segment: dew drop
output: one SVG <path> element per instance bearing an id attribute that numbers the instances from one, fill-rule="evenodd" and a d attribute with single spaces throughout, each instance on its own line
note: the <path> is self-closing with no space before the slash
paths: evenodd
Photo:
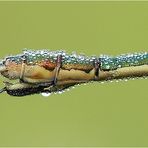
<path id="1" fill-rule="evenodd" d="M 143 76 L 143 79 L 147 78 L 145 77 L 147 76 Z"/>
<path id="2" fill-rule="evenodd" d="M 45 93 L 41 93 L 42 96 L 47 97 L 51 95 L 51 93 L 43 92 Z"/>
<path id="3" fill-rule="evenodd" d="M 58 94 L 62 94 L 64 92 L 62 91 L 58 91 Z"/>
<path id="4" fill-rule="evenodd" d="M 121 82 L 125 79 L 122 78 L 117 79 Z"/>
<path id="5" fill-rule="evenodd" d="M 109 69 L 111 67 L 108 65 L 106 65 L 106 69 Z"/>
<path id="6" fill-rule="evenodd" d="M 121 68 L 123 66 L 119 65 L 118 64 L 118 68 Z"/>

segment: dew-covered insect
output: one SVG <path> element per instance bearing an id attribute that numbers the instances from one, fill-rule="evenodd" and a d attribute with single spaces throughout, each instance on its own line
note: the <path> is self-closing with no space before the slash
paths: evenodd
<path id="1" fill-rule="evenodd" d="M 142 77 L 148 75 L 148 52 L 140 53 L 128 54 L 124 54 L 114 57 L 105 55 L 88 57 L 89 56 L 80 55 L 74 54 L 76 53 L 68 54 L 63 51 L 38 50 L 26 50 L 21 54 L 7 57 L 0 62 L 0 71 L 1 75 L 2 75 L 10 80 L 18 80 L 16 83 L 4 82 L 5 86 L 0 92 L 6 92 L 10 95 L 15 96 L 22 96 L 41 93 L 53 93 L 60 92 L 68 88 L 77 84 L 85 83 L 95 81 L 105 81 L 115 79 L 121 79 L 135 77 Z"/>

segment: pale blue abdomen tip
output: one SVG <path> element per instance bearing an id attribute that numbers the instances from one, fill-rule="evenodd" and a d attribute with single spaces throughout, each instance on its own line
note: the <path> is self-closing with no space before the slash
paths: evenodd
<path id="1" fill-rule="evenodd" d="M 123 54 L 115 57 L 107 56 L 106 55 L 100 56 L 101 68 L 103 70 L 113 70 L 119 68 L 133 66 L 138 66 L 146 64 L 148 64 L 148 54 L 146 51 L 145 53 L 141 53 L 127 54 Z"/>

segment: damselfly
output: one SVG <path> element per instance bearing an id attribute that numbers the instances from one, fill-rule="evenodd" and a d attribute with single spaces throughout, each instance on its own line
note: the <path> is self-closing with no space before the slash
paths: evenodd
<path id="1" fill-rule="evenodd" d="M 94 81 L 106 81 L 114 79 L 120 79 L 138 77 L 143 77 L 148 75 L 148 52 L 128 54 L 124 54 L 117 56 L 109 56 L 105 55 L 95 56 L 90 56 L 92 57 L 76 54 L 77 53 L 67 54 L 66 52 L 62 51 L 38 50 L 26 50 L 21 54 L 7 57 L 0 61 L 0 71 L 1 75 L 11 80 L 18 80 L 16 83 L 4 82 L 5 86 L 0 92 L 6 92 L 10 95 L 15 96 L 22 96 L 41 93 L 50 93 L 61 92 L 66 89 L 72 86 L 79 84 L 86 83 Z"/>

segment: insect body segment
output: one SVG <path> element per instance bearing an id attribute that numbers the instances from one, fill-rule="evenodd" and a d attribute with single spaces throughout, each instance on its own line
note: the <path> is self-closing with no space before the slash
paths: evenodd
<path id="1" fill-rule="evenodd" d="M 135 66 L 146 64 L 148 64 L 148 53 L 146 52 L 144 53 L 140 53 L 128 54 L 124 54 L 114 57 L 109 56 L 105 55 L 101 55 L 100 59 L 101 65 L 101 69 L 104 70 L 111 70 L 124 67 Z"/>
<path id="2" fill-rule="evenodd" d="M 95 76 L 94 73 L 94 59 L 92 58 L 80 55 L 73 54 L 69 55 L 62 51 L 54 51 L 40 50 L 35 51 L 27 50 L 29 51 L 24 51 L 24 53 L 19 55 L 7 57 L 3 62 L 4 64 L 2 65 L 6 68 L 4 70 L 0 71 L 3 76 L 6 77 L 11 80 L 12 79 L 19 80 L 19 82 L 15 84 L 7 83 L 5 83 L 6 87 L 5 87 L 4 91 L 7 91 L 8 94 L 18 96 L 28 95 L 29 94 L 45 92 L 49 91 L 57 91 L 62 90 L 68 87 L 79 83 L 83 83 L 90 80 L 93 80 Z"/>
<path id="3" fill-rule="evenodd" d="M 148 63 L 148 53 L 140 53 L 120 55 L 115 57 L 103 55 L 99 57 L 90 57 L 82 55 L 77 55 L 74 53 L 68 54 L 63 51 L 36 50 L 27 50 L 23 53 L 15 56 L 10 56 L 5 58 L 0 64 L 0 74 L 9 79 L 20 80 L 14 84 L 5 81 L 5 87 L 1 91 L 1 92 L 5 91 L 9 94 L 15 96 L 22 96 L 39 93 L 46 92 L 54 92 L 61 91 L 69 87 L 77 84 L 86 83 L 92 81 L 99 81 L 111 79 L 135 76 L 140 76 L 147 75 L 147 66 L 144 70 L 140 66 L 147 65 Z M 127 68 L 133 67 L 134 73 L 129 71 L 132 70 Z M 143 70 L 142 73 L 143 74 L 139 73 L 139 69 Z M 124 72 L 128 69 L 128 72 Z"/>

